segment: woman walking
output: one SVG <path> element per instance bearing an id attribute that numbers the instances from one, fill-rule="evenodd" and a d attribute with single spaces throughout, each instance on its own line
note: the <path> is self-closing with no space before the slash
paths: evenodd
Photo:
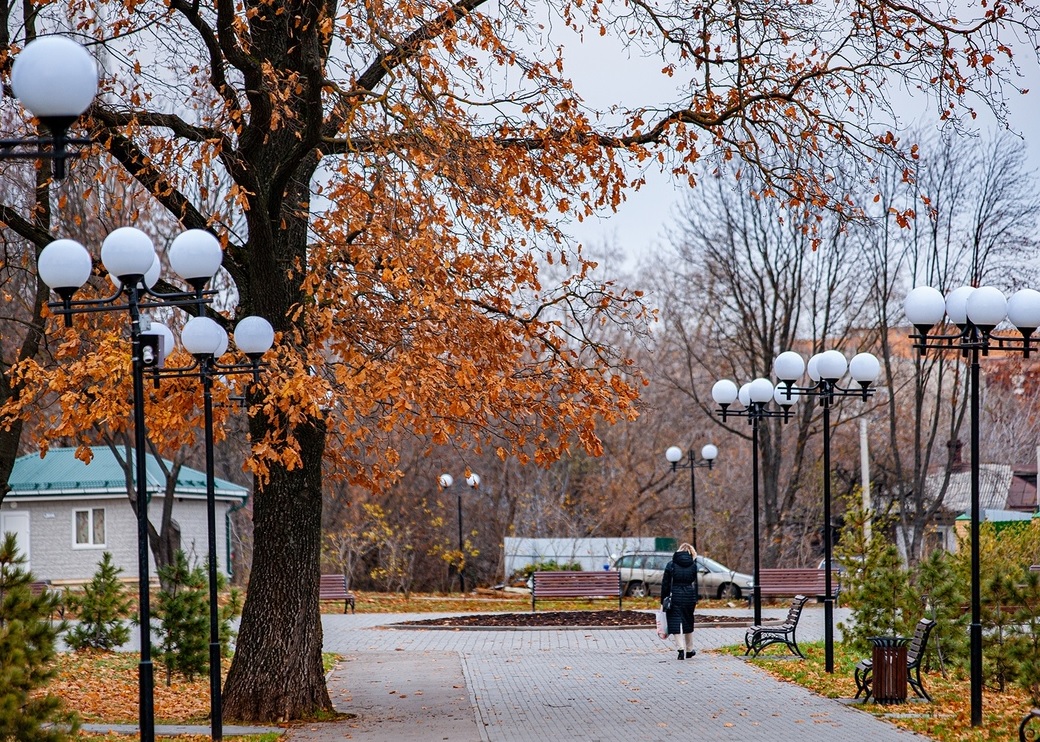
<path id="1" fill-rule="evenodd" d="M 699 596 L 697 581 L 698 573 L 695 560 L 696 552 L 690 543 L 683 543 L 673 555 L 671 562 L 665 568 L 661 588 L 662 608 L 666 612 L 668 632 L 676 637 L 679 661 L 692 657 L 697 653 L 693 648 L 694 612 Z"/>

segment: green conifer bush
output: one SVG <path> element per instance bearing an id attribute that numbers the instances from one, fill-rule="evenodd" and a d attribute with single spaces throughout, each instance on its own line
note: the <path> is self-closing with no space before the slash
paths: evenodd
<path id="1" fill-rule="evenodd" d="M 111 651 L 127 642 L 131 635 L 126 620 L 133 613 L 133 604 L 129 591 L 119 578 L 122 570 L 114 565 L 110 552 L 104 552 L 93 577 L 81 594 L 70 594 L 69 607 L 77 613 L 80 622 L 68 631 L 65 638 L 67 645 L 76 650 L 91 648 Z"/>
<path id="2" fill-rule="evenodd" d="M 58 596 L 48 590 L 34 596 L 31 586 L 34 578 L 24 567 L 26 559 L 18 553 L 14 534 L 7 533 L 0 541 L 0 740 L 7 742 L 62 742 L 70 738 L 77 725 L 75 717 L 64 710 L 57 696 L 38 692 L 56 675 L 55 663 L 57 636 L 64 627 L 64 623 L 52 623 L 50 617 L 57 607 Z"/>
<path id="3" fill-rule="evenodd" d="M 167 670 L 167 685 L 172 684 L 172 673 L 177 672 L 189 678 L 207 672 L 209 653 L 209 595 L 207 570 L 201 566 L 191 567 L 184 552 L 178 551 L 171 565 L 160 570 L 163 584 L 167 586 L 159 594 L 155 613 L 158 623 L 156 630 L 160 640 L 157 657 Z M 241 612 L 241 592 L 231 589 L 227 601 L 218 607 L 218 632 L 222 657 L 230 656 L 233 633 L 231 622 Z M 220 593 L 226 588 L 226 578 L 217 572 L 217 588 Z"/>
<path id="4" fill-rule="evenodd" d="M 937 668 L 946 678 L 950 667 L 966 666 L 968 658 L 968 622 L 971 614 L 963 609 L 969 603 L 969 585 L 962 574 L 954 568 L 952 555 L 941 549 L 936 549 L 918 565 L 915 582 L 924 604 L 923 616 L 936 622 L 930 635 L 922 668 L 927 672 Z"/>
<path id="5" fill-rule="evenodd" d="M 165 586 L 159 593 L 154 613 L 158 623 L 156 630 L 159 640 L 155 658 L 166 667 L 166 684 L 171 686 L 173 673 L 177 672 L 190 679 L 207 671 L 208 665 L 208 580 L 202 566 L 191 567 L 184 552 L 177 550 L 172 563 L 159 569 L 161 583 Z"/>

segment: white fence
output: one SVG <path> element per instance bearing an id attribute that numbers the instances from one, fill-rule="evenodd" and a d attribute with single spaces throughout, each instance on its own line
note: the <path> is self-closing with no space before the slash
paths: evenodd
<path id="1" fill-rule="evenodd" d="M 612 559 L 625 551 L 659 549 L 662 540 L 653 537 L 635 538 L 528 538 L 506 537 L 504 545 L 505 554 L 504 563 L 505 579 L 509 579 L 515 572 L 532 563 L 554 560 L 558 563 L 579 563 L 584 570 L 596 571 L 608 569 Z"/>

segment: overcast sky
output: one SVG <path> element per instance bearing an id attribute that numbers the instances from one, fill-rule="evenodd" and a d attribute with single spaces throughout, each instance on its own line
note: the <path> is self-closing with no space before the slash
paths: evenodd
<path id="1" fill-rule="evenodd" d="M 671 99 L 671 81 L 659 72 L 662 65 L 659 60 L 633 58 L 625 52 L 614 38 L 589 35 L 582 43 L 567 44 L 567 72 L 575 81 L 575 88 L 583 93 L 590 107 L 603 109 L 620 102 L 630 107 L 643 103 L 658 102 Z M 665 231 L 687 191 L 686 183 L 678 183 L 652 169 L 647 174 L 648 183 L 638 192 L 629 191 L 627 199 L 615 214 L 572 224 L 571 234 L 588 247 L 621 247 L 633 266 L 638 259 L 653 256 L 666 242 Z M 1040 71 L 1035 58 L 1027 48 L 1015 58 L 1023 68 L 1024 77 L 1018 81 L 1019 86 L 1031 89 L 1027 96 L 1016 95 L 1010 102 L 1012 109 L 1011 126 L 1026 142 L 1033 167 L 1040 178 Z M 996 122 L 981 111 L 976 126 L 983 133 L 996 130 Z M 923 101 L 918 104 L 922 113 L 932 119 L 934 110 Z"/>

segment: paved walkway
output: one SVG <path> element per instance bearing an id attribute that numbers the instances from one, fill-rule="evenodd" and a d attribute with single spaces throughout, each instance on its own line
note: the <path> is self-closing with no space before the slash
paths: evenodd
<path id="1" fill-rule="evenodd" d="M 434 615 L 324 615 L 325 649 L 343 655 L 344 661 L 330 674 L 329 689 L 336 709 L 357 715 L 351 720 L 296 729 L 287 736 L 291 742 L 329 742 L 343 740 L 413 742 L 545 742 L 552 740 L 619 742 L 686 740 L 792 741 L 867 739 L 880 742 L 918 737 L 836 700 L 818 697 L 793 684 L 778 681 L 742 659 L 702 652 L 688 661 L 677 661 L 671 642 L 661 642 L 651 630 L 425 630 L 389 628 L 385 625 Z M 705 628 L 695 631 L 695 646 L 699 650 L 742 642 L 743 628 Z M 802 614 L 799 639 L 810 640 L 822 637 L 822 607 L 810 606 Z M 787 609 L 764 609 L 765 617 L 782 617 Z"/>

